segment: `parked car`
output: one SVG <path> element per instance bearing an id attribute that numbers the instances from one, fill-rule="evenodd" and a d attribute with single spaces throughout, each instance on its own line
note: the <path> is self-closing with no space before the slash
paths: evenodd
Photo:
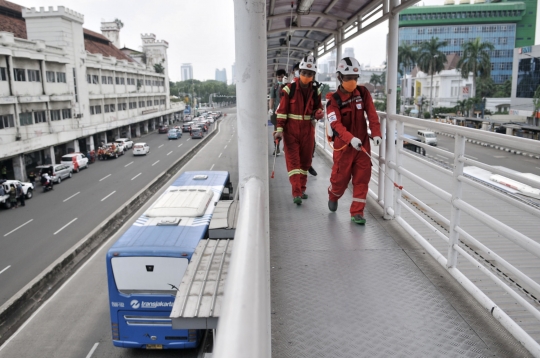
<path id="1" fill-rule="evenodd" d="M 418 129 L 417 134 L 420 138 L 421 142 L 425 143 L 432 146 L 437 146 L 437 138 L 435 133 L 429 130 L 419 130 Z"/>
<path id="2" fill-rule="evenodd" d="M 191 137 L 194 139 L 201 139 L 204 137 L 204 133 L 202 128 L 198 127 L 193 127 L 191 133 Z"/>
<path id="3" fill-rule="evenodd" d="M 161 125 L 158 130 L 158 133 L 162 134 L 167 133 L 168 133 L 169 129 L 167 125 Z"/>
<path id="4" fill-rule="evenodd" d="M 133 141 L 132 141 L 128 138 L 119 138 L 115 140 L 115 144 L 123 146 L 124 151 L 131 149 L 133 146 Z"/>
<path id="5" fill-rule="evenodd" d="M 191 128 L 193 124 L 193 122 L 187 122 L 182 125 L 182 132 L 190 132 L 191 130 Z"/>
<path id="6" fill-rule="evenodd" d="M 149 145 L 146 143 L 135 143 L 133 147 L 133 155 L 145 155 L 149 153 L 150 151 Z"/>
<path id="7" fill-rule="evenodd" d="M 174 139 L 178 139 L 182 137 L 182 132 L 176 129 L 170 129 L 168 133 L 168 138 L 169 140 Z"/>
<path id="8" fill-rule="evenodd" d="M 31 199 L 33 196 L 34 185 L 31 183 L 26 182 L 22 182 L 18 180 L 4 180 L 1 185 L 3 185 L 6 193 L 10 193 L 9 192 L 11 185 L 14 185 L 15 187 L 20 183 L 22 187 L 24 195 L 25 195 L 26 199 Z"/>
<path id="9" fill-rule="evenodd" d="M 63 156 L 62 156 L 60 165 L 61 164 L 65 164 L 70 166 L 73 172 L 77 172 L 77 173 L 83 168 L 88 168 L 88 159 L 84 154 L 80 153 L 70 153 Z M 77 163 L 77 167 L 75 169 L 74 163 L 76 162 Z"/>
<path id="10" fill-rule="evenodd" d="M 56 164 L 52 165 L 45 165 L 37 166 L 36 168 L 38 171 L 39 179 L 44 173 L 48 173 L 51 177 L 53 182 L 60 183 L 64 179 L 72 177 L 72 169 L 70 165 L 64 164 Z"/>
<path id="11" fill-rule="evenodd" d="M 105 153 L 106 159 L 113 158 L 117 158 L 120 156 L 125 154 L 124 147 L 115 143 L 106 143 L 105 146 Z"/>

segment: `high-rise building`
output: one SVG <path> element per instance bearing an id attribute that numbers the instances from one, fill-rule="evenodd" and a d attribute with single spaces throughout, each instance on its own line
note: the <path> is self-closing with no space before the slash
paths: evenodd
<path id="1" fill-rule="evenodd" d="M 183 63 L 181 66 L 181 80 L 184 81 L 188 80 L 193 79 L 193 68 L 191 63 Z"/>
<path id="2" fill-rule="evenodd" d="M 343 53 L 343 57 L 353 57 L 353 58 L 355 57 L 354 52 L 354 48 L 350 47 L 346 47 L 348 48 L 345 48 Z"/>
<path id="3" fill-rule="evenodd" d="M 224 67 L 222 70 L 216 69 L 215 72 L 215 79 L 216 81 L 220 81 L 226 83 L 227 83 L 227 79 L 226 70 Z"/>
<path id="4" fill-rule="evenodd" d="M 231 76 L 232 76 L 231 78 L 232 84 L 236 84 L 236 74 L 235 63 L 233 63 L 232 68 Z"/>
<path id="5" fill-rule="evenodd" d="M 491 42 L 495 48 L 491 53 L 491 75 L 495 83 L 499 84 L 511 78 L 512 74 L 513 48 L 533 45 L 535 40 L 537 0 L 506 1 L 487 3 L 483 0 L 476 0 L 476 4 L 469 4 L 470 0 L 461 0 L 459 5 L 454 5 L 453 0 L 447 0 L 443 6 L 417 6 L 406 9 L 400 13 L 399 45 L 405 44 L 418 45 L 434 37 L 448 44 L 440 49 L 446 55 L 454 53 L 462 56 L 462 45 L 467 42 L 479 38 L 484 42 Z"/>

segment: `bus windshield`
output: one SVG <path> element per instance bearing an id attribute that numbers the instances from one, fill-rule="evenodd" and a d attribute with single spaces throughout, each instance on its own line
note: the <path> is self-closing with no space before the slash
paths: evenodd
<path id="1" fill-rule="evenodd" d="M 176 294 L 176 288 L 180 286 L 181 280 L 188 265 L 188 258 L 164 257 L 115 257 L 111 259 L 114 278 L 119 293 L 130 294 L 136 293 L 141 294 Z"/>

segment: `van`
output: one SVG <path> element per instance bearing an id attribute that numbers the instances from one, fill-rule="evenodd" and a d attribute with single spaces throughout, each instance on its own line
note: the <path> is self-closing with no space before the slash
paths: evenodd
<path id="1" fill-rule="evenodd" d="M 65 155 L 61 157 L 61 160 L 60 164 L 65 164 L 71 167 L 72 171 L 78 173 L 81 168 L 88 168 L 88 159 L 84 154 L 80 153 L 71 153 Z M 74 163 L 77 163 L 77 166 L 74 165 Z"/>
<path id="2" fill-rule="evenodd" d="M 420 139 L 420 141 L 429 145 L 436 146 L 437 146 L 437 138 L 434 132 L 433 132 L 429 130 L 418 130 L 417 134 Z"/>
<path id="3" fill-rule="evenodd" d="M 70 165 L 66 164 L 53 164 L 49 165 L 41 165 L 36 167 L 38 173 L 38 177 L 41 178 L 43 174 L 48 173 L 51 177 L 53 182 L 58 184 L 64 179 L 72 177 L 72 169 Z"/>

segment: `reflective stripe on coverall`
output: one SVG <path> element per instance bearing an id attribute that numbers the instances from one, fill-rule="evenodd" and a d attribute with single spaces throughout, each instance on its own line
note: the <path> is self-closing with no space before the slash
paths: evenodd
<path id="1" fill-rule="evenodd" d="M 283 139 L 286 163 L 290 182 L 292 186 L 292 197 L 301 196 L 306 191 L 308 170 L 311 166 L 313 150 L 315 143 L 314 139 L 315 131 L 311 121 L 314 108 L 322 109 L 320 89 L 318 91 L 317 102 L 316 108 L 313 104 L 313 87 L 311 83 L 306 97 L 307 103 L 305 103 L 301 88 L 299 79 L 295 78 L 296 87 L 292 98 L 289 98 L 291 84 L 287 84 L 283 88 L 279 106 L 277 110 L 277 132 L 283 132 Z"/>
<path id="2" fill-rule="evenodd" d="M 364 86 L 358 86 L 351 95 L 342 92 L 341 90 L 337 90 L 342 102 L 341 109 L 333 96 L 327 103 L 327 114 L 331 127 L 337 134 L 334 140 L 334 149 L 344 148 L 340 150 L 333 150 L 333 165 L 330 180 L 331 185 L 328 189 L 329 200 L 336 201 L 344 194 L 352 175 L 353 193 L 353 199 L 350 209 L 351 216 L 358 214 L 363 216 L 371 173 L 371 160 L 364 152 L 358 151 L 349 145 L 352 138 L 356 137 L 360 139 L 364 148 L 370 153 L 370 145 L 365 116 L 366 112 L 372 137 L 381 136 L 379 119 L 369 91 Z"/>

